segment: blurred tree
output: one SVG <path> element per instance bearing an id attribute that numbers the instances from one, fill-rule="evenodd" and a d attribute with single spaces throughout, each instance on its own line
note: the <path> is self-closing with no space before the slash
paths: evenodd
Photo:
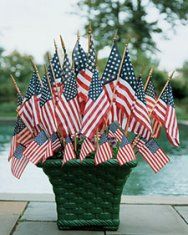
<path id="1" fill-rule="evenodd" d="M 140 49 L 143 51 L 148 50 L 152 52 L 156 51 L 156 44 L 153 38 L 153 34 L 158 33 L 162 33 L 162 29 L 160 27 L 159 21 L 164 22 L 173 27 L 179 23 L 187 24 L 188 0 L 180 0 L 165 0 L 161 1 L 157 0 L 148 0 L 144 1 L 138 0 L 102 0 L 104 1 L 96 0 L 79 0 L 78 5 L 81 10 L 80 12 L 87 18 L 86 27 L 88 26 L 88 22 L 91 22 L 94 32 L 96 38 L 97 44 L 98 49 L 102 49 L 107 45 L 111 44 L 112 39 L 114 34 L 114 31 L 117 30 L 120 37 L 120 41 L 123 39 L 131 38 L 131 43 L 133 44 L 133 48 L 137 50 Z M 155 16 L 156 20 L 152 20 Z"/>

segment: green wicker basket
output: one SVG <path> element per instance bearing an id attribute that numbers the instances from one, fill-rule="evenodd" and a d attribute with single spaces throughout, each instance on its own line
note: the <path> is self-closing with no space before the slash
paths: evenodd
<path id="1" fill-rule="evenodd" d="M 70 229 L 95 230 L 117 230 L 119 225 L 119 217 L 120 201 L 123 187 L 130 173 L 132 168 L 136 166 L 137 162 L 131 162 L 122 166 L 119 165 L 116 159 L 112 159 L 95 167 L 93 159 L 86 159 L 81 163 L 79 159 L 72 160 L 62 166 L 62 163 L 60 159 L 48 159 L 47 161 L 38 165 L 38 166 L 42 168 L 44 172 L 48 177 L 53 187 L 57 208 L 58 219 L 57 222 L 58 228 L 63 230 Z"/>

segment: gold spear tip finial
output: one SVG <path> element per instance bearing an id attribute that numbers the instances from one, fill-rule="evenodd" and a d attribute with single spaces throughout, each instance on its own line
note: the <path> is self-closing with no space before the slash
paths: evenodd
<path id="1" fill-rule="evenodd" d="M 61 35 L 60 34 L 60 38 L 61 44 L 63 49 L 65 49 L 65 46 L 64 41 Z"/>
<path id="2" fill-rule="evenodd" d="M 79 42 L 80 38 L 80 33 L 78 29 L 77 34 L 77 39 Z"/>
<path id="3" fill-rule="evenodd" d="M 92 32 L 92 28 L 91 23 L 90 21 L 88 28 L 88 34 L 91 34 Z"/>
<path id="4" fill-rule="evenodd" d="M 54 45 L 56 52 L 58 49 L 57 44 L 54 38 Z"/>
<path id="5" fill-rule="evenodd" d="M 113 41 L 117 41 L 119 39 L 118 34 L 118 30 L 116 30 L 113 38 Z"/>
<path id="6" fill-rule="evenodd" d="M 175 69 L 170 75 L 168 78 L 169 82 L 173 77 L 173 76 L 176 71 Z"/>
<path id="7" fill-rule="evenodd" d="M 47 58 L 50 63 L 51 58 L 50 54 L 51 53 L 47 52 Z"/>

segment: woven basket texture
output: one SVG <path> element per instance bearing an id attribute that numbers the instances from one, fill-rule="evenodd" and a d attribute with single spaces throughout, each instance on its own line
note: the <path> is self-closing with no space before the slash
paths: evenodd
<path id="1" fill-rule="evenodd" d="M 117 230 L 120 222 L 119 217 L 120 201 L 123 187 L 130 173 L 132 168 L 136 166 L 137 162 L 131 162 L 122 166 L 119 165 L 116 159 L 112 159 L 95 167 L 93 159 L 85 159 L 81 164 L 79 159 L 72 160 L 62 166 L 62 163 L 60 159 L 49 159 L 45 162 L 38 165 L 42 167 L 44 172 L 48 177 L 53 187 L 57 208 L 58 217 L 57 224 L 59 229 L 101 230 Z"/>

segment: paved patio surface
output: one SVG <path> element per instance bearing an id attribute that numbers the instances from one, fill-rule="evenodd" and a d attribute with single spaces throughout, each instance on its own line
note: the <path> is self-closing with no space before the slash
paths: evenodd
<path id="1" fill-rule="evenodd" d="M 58 231 L 56 224 L 56 209 L 55 202 L 51 201 L 45 201 L 41 202 L 37 201 L 0 201 L 0 235 L 53 235 L 120 235 L 163 235 L 167 234 L 172 235 L 188 235 L 188 197 L 174 197 L 174 202 L 172 197 L 161 197 L 161 201 L 153 197 L 134 197 L 128 197 L 126 202 L 126 197 L 122 199 L 121 210 L 120 214 L 121 220 L 120 226 L 117 232 L 101 231 L 96 232 L 92 231 Z"/>

